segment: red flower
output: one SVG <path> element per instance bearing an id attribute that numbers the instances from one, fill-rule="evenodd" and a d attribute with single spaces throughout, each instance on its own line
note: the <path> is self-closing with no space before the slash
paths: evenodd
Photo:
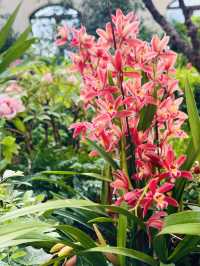
<path id="1" fill-rule="evenodd" d="M 167 216 L 167 213 L 163 211 L 157 211 L 159 212 L 155 212 L 147 221 L 146 223 L 148 238 L 149 236 L 149 241 L 151 241 L 151 237 L 150 228 L 154 228 L 158 230 L 159 232 L 163 228 L 164 224 L 163 218 Z"/>
<path id="2" fill-rule="evenodd" d="M 176 160 L 175 156 L 174 152 L 170 146 L 167 150 L 162 163 L 163 167 L 167 172 L 160 174 L 160 179 L 162 179 L 168 177 L 171 179 L 171 182 L 175 182 L 176 178 L 182 178 L 180 177 L 190 180 L 192 179 L 192 174 L 188 171 L 186 171 L 180 170 L 180 168 L 184 163 L 186 159 L 186 155 L 182 155 L 177 159 Z"/>
<path id="3" fill-rule="evenodd" d="M 168 183 L 167 182 L 162 185 L 159 188 L 158 185 L 159 180 L 158 178 L 154 178 L 149 182 L 148 187 L 149 190 L 142 201 L 141 206 L 142 204 L 143 210 L 143 217 L 145 216 L 148 210 L 151 206 L 153 204 L 155 204 L 156 208 L 160 210 L 166 209 L 168 206 L 169 205 L 173 205 L 171 206 L 177 207 L 178 205 L 177 201 L 171 197 L 166 195 L 167 194 L 163 194 L 172 190 L 174 186 L 174 184 Z"/>
<path id="4" fill-rule="evenodd" d="M 115 176 L 115 181 L 112 182 L 111 185 L 114 189 L 113 193 L 116 193 L 117 190 L 123 190 L 127 191 L 129 189 L 129 185 L 128 178 L 123 171 L 119 170 L 117 170 L 117 171 L 113 173 L 114 178 Z"/>

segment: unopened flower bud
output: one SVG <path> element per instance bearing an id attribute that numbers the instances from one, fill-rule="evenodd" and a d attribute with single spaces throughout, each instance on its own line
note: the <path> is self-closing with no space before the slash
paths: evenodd
<path id="1" fill-rule="evenodd" d="M 58 243 L 52 247 L 50 251 L 50 253 L 54 253 L 59 252 L 64 246 L 65 248 L 65 245 L 61 243 Z"/>
<path id="2" fill-rule="evenodd" d="M 72 252 L 73 248 L 69 246 L 67 246 L 63 247 L 60 251 L 59 250 L 58 257 L 67 256 Z"/>

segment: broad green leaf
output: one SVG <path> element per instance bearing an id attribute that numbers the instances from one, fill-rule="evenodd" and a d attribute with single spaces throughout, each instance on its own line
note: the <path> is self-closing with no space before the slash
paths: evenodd
<path id="1" fill-rule="evenodd" d="M 21 4 L 19 4 L 11 15 L 8 19 L 6 23 L 3 27 L 0 32 L 0 50 L 3 47 L 6 42 L 7 38 L 8 38 L 13 24 L 15 20 L 19 10 Z"/>
<path id="2" fill-rule="evenodd" d="M 144 230 L 145 226 L 143 222 L 138 219 L 140 218 L 137 217 L 132 213 L 125 209 L 118 206 L 112 205 L 102 205 L 92 202 L 93 201 L 83 200 L 67 199 L 65 200 L 54 200 L 32 206 L 27 207 L 20 209 L 15 210 L 8 213 L 0 217 L 0 223 L 20 217 L 32 214 L 38 213 L 42 213 L 46 211 L 58 209 L 63 208 L 84 208 L 92 210 L 95 209 L 95 211 L 101 213 L 99 214 L 107 216 L 107 211 L 122 214 L 126 216 L 137 224 Z"/>
<path id="3" fill-rule="evenodd" d="M 94 142 L 88 139 L 87 138 L 88 143 L 103 157 L 106 161 L 107 162 L 116 170 L 119 169 L 119 166 L 106 151 Z"/>
<path id="4" fill-rule="evenodd" d="M 192 251 L 195 250 L 196 247 L 200 240 L 200 237 L 198 236 L 187 236 L 182 240 L 181 240 L 174 250 L 172 254 L 169 256 L 168 260 L 173 262 L 177 262 L 182 258 L 187 255 Z"/>
<path id="5" fill-rule="evenodd" d="M 184 211 L 174 214 L 172 214 L 166 217 L 165 220 L 165 226 L 163 227 L 167 226 L 180 224 L 189 223 L 200 223 L 200 211 L 195 211 L 187 210 L 189 211 Z"/>
<path id="6" fill-rule="evenodd" d="M 25 125 L 20 118 L 17 117 L 13 119 L 12 122 L 16 128 L 17 129 L 21 132 L 24 133 L 27 131 Z"/>
<path id="7" fill-rule="evenodd" d="M 82 200 L 76 200 L 72 199 L 68 200 L 69 199 L 65 200 L 59 200 L 49 201 L 45 203 L 41 203 L 36 205 L 23 208 L 8 212 L 7 214 L 1 216 L 0 219 L 0 223 L 17 218 L 18 217 L 19 217 L 36 213 L 41 213 L 46 211 L 51 210 L 62 208 L 75 208 L 88 207 L 97 206 L 99 205 L 90 201 Z"/>
<path id="8" fill-rule="evenodd" d="M 97 246 L 95 242 L 89 235 L 85 233 L 81 230 L 75 227 L 68 225 L 60 225 L 56 227 L 58 230 L 64 232 L 65 234 L 73 236 L 74 240 L 79 242 L 85 247 L 83 248 L 87 248 L 96 247 Z"/>
<path id="9" fill-rule="evenodd" d="M 168 226 L 164 228 L 163 229 L 160 233 L 161 234 L 178 234 L 195 235 L 199 235 L 200 237 L 200 223 L 187 223 L 185 224 L 181 224 Z"/>
<path id="10" fill-rule="evenodd" d="M 111 180 L 105 177 L 100 175 L 101 174 L 93 173 L 85 173 L 70 171 L 45 171 L 41 173 L 45 174 L 60 175 L 64 175 L 71 176 L 78 175 L 87 177 L 91 177 L 96 179 L 104 181 L 111 182 Z"/>
<path id="11" fill-rule="evenodd" d="M 81 230 L 72 226 L 66 225 L 59 225 L 61 226 L 57 226 L 57 229 L 68 235 L 71 235 L 74 239 L 76 242 L 80 242 L 82 245 L 84 249 L 95 247 L 97 246 L 94 240 L 88 235 Z M 103 256 L 99 254 L 95 254 L 95 257 L 91 255 L 89 259 L 93 262 L 97 264 L 94 265 L 104 266 L 107 266 L 106 260 L 105 260 L 104 256 Z"/>
<path id="12" fill-rule="evenodd" d="M 7 137 L 4 137 L 2 141 L 1 142 L 1 143 L 3 147 L 2 152 L 5 159 L 8 163 L 10 163 L 13 157 L 13 155 L 19 154 L 18 153 L 19 146 L 16 143 L 16 139 L 14 137 L 10 136 L 5 136 Z"/>
<path id="13" fill-rule="evenodd" d="M 106 246 L 108 247 L 98 247 L 90 249 L 89 249 L 85 251 L 80 252 L 80 254 L 88 253 L 93 252 L 111 253 L 114 254 L 129 257 L 143 262 L 149 265 L 154 266 L 158 266 L 158 264 L 156 260 L 155 260 L 150 256 L 146 254 L 139 251 L 138 251 L 131 249 L 115 247 Z"/>
<path id="14" fill-rule="evenodd" d="M 59 210 L 55 211 L 55 214 L 60 216 L 61 217 L 69 219 L 78 223 L 82 225 L 86 228 L 90 230 L 92 229 L 91 225 L 88 224 L 85 217 L 82 217 L 84 216 L 80 214 L 80 215 L 75 213 L 75 211 L 72 212 L 67 210 Z"/>
<path id="15" fill-rule="evenodd" d="M 42 233 L 53 230 L 52 225 L 50 225 L 46 223 L 33 221 L 34 220 L 26 221 L 26 220 L 22 222 L 22 221 L 17 220 L 6 224 L 0 225 L 0 248 L 3 248 L 15 245 L 17 241 L 20 244 L 24 243 L 33 242 L 39 239 L 36 236 L 38 232 L 40 235 L 40 239 L 43 235 L 45 239 L 45 237 Z M 36 232 L 36 235 L 32 234 L 32 233 Z M 46 238 L 46 240 L 51 240 L 48 238 Z M 39 240 L 42 241 L 42 239 Z"/>
<path id="16" fill-rule="evenodd" d="M 153 120 L 154 116 L 156 112 L 156 105 L 150 104 L 148 105 L 143 107 L 140 112 L 140 118 L 138 126 L 138 130 L 140 131 L 144 131 L 148 128 L 149 128 Z"/>
<path id="17" fill-rule="evenodd" d="M 185 211 L 173 214 L 172 214 L 167 217 L 166 217 L 164 226 L 162 230 L 159 234 L 159 235 L 164 234 L 181 234 L 196 235 L 200 235 L 200 212 L 198 211 Z"/>

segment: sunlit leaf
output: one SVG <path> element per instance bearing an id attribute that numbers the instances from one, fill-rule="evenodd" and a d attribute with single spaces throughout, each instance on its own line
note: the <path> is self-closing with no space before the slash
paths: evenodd
<path id="1" fill-rule="evenodd" d="M 108 247 L 98 247 L 86 250 L 85 252 L 81 252 L 81 254 L 84 254 L 86 252 L 95 252 L 110 253 L 123 256 L 132 258 L 143 262 L 149 265 L 156 266 L 158 266 L 158 264 L 156 260 L 155 260 L 150 256 L 144 253 L 131 249 L 115 247 L 111 247 L 107 246 Z"/>

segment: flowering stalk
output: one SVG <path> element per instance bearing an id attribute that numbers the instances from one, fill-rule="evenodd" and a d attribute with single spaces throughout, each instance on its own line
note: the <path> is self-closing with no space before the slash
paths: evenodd
<path id="1" fill-rule="evenodd" d="M 84 27 L 79 30 L 73 29 L 71 45 L 77 48 L 77 53 L 72 53 L 73 69 L 81 74 L 83 82 L 81 94 L 85 110 L 93 111 L 93 117 L 91 121 L 78 122 L 70 126 L 74 131 L 74 137 L 81 135 L 83 140 L 88 139 L 96 142 L 113 158 L 121 161 L 121 170 L 113 170 L 112 174 L 115 179 L 111 184 L 113 191 L 113 195 L 117 196 L 116 204 L 126 203 L 131 210 L 135 209 L 135 214 L 146 220 L 149 215 L 153 213 L 147 226 L 161 228 L 162 220 L 169 205 L 177 207 L 178 203 L 171 195 L 177 179 L 184 178 L 191 180 L 192 176 L 190 172 L 180 170 L 187 157 L 183 154 L 177 159 L 173 148 L 169 143 L 170 139 L 188 137 L 181 127 L 187 118 L 186 114 L 179 110 L 182 100 L 182 92 L 178 86 L 178 81 L 174 78 L 175 70 L 174 66 L 176 59 L 176 54 L 167 47 L 169 39 L 166 35 L 161 39 L 157 36 L 153 37 L 150 44 L 137 38 L 139 30 L 139 22 L 136 16 L 131 12 L 125 16 L 119 8 L 111 18 L 111 22 L 107 23 L 105 30 L 97 29 L 99 37 L 96 41 L 93 36 L 88 35 Z M 98 150 L 91 151 L 91 156 L 99 156 Z"/>

